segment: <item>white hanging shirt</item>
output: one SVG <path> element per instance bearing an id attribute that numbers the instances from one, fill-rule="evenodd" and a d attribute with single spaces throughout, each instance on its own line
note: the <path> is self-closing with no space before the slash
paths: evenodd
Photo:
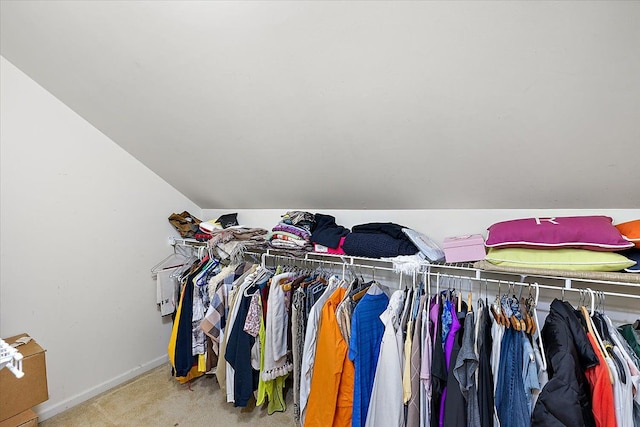
<path id="1" fill-rule="evenodd" d="M 402 333 L 398 333 L 401 325 L 401 318 L 404 305 L 405 295 L 404 290 L 397 290 L 392 295 L 387 308 L 379 317 L 385 326 L 380 348 L 380 352 L 376 369 L 371 397 L 365 424 L 366 427 L 404 427 L 404 410 L 402 377 L 403 353 Z"/>

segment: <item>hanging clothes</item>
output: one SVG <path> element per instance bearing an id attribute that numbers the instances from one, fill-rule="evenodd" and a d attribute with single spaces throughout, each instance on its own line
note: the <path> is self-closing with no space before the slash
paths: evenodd
<path id="1" fill-rule="evenodd" d="M 538 377 L 538 371 L 534 349 L 529 339 L 524 332 L 520 333 L 523 351 L 522 370 L 522 378 L 526 400 L 527 416 L 527 420 L 530 420 L 533 407 L 533 394 L 539 391 L 540 387 Z"/>
<path id="2" fill-rule="evenodd" d="M 179 289 L 180 284 L 175 273 L 183 266 L 179 266 L 177 267 L 169 268 L 161 270 L 156 273 L 157 289 L 157 303 L 160 307 L 161 316 L 173 315 L 177 306 L 177 299 L 175 299 L 176 289 Z"/>
<path id="3" fill-rule="evenodd" d="M 435 303 L 431 298 L 427 298 L 422 309 L 421 354 L 420 379 L 419 387 L 420 389 L 420 426 L 428 426 L 430 422 L 431 396 L 431 367 L 433 348 L 433 342 L 431 336 L 432 327 L 429 315 L 430 306 Z"/>
<path id="4" fill-rule="evenodd" d="M 479 300 L 479 306 L 482 310 L 479 315 L 479 320 L 478 337 L 476 343 L 478 351 L 478 396 L 479 416 L 480 420 L 478 425 L 482 427 L 489 427 L 493 426 L 494 414 L 494 379 L 493 372 L 491 368 L 491 350 L 493 346 L 491 317 L 488 305 Z"/>
<path id="5" fill-rule="evenodd" d="M 445 344 L 445 356 L 448 360 L 447 387 L 443 394 L 441 410 L 442 417 L 441 422 L 441 426 L 462 427 L 466 427 L 466 406 L 459 382 L 454 374 L 454 370 L 457 359 L 461 349 L 461 343 L 465 328 L 465 318 L 467 310 L 466 303 L 462 302 L 462 310 L 458 312 L 454 306 L 454 301 L 450 301 L 450 307 L 452 319 L 452 325 Z"/>
<path id="6" fill-rule="evenodd" d="M 309 395 L 317 345 L 317 337 L 319 320 L 321 315 L 321 310 L 324 304 L 338 287 L 340 280 L 335 277 L 331 277 L 329 284 L 310 309 L 307 322 L 307 327 L 305 335 L 304 349 L 302 361 L 300 385 L 300 418 L 303 425 L 305 421 L 306 411 Z M 314 297 L 307 293 L 307 300 Z"/>
<path id="7" fill-rule="evenodd" d="M 595 425 L 598 427 L 617 427 L 614 404 L 613 389 L 610 380 L 606 362 L 603 356 L 597 350 L 598 345 L 592 334 L 587 333 L 590 344 L 599 361 L 597 365 L 591 367 L 586 370 L 585 375 L 590 386 Z"/>
<path id="8" fill-rule="evenodd" d="M 385 329 L 385 325 L 379 317 L 385 311 L 389 303 L 389 299 L 385 293 L 374 295 L 367 293 L 360 300 L 353 311 L 351 326 L 351 333 L 348 357 L 354 364 L 355 372 L 353 406 L 352 427 L 363 427 L 366 421 L 380 350 L 380 346 Z"/>
<path id="9" fill-rule="evenodd" d="M 395 426 L 400 427 L 404 425 L 404 411 L 402 378 L 401 376 L 403 351 L 402 330 L 397 334 L 402 321 L 402 312 L 404 307 L 405 295 L 404 290 L 397 290 L 392 295 L 385 311 L 380 315 L 380 319 L 384 325 L 384 329 L 369 405 L 365 422 L 365 427 L 390 427 Z"/>
<path id="10" fill-rule="evenodd" d="M 336 316 L 336 310 L 345 295 L 346 289 L 339 287 L 331 295 L 323 305 L 320 318 L 314 367 L 304 426 L 309 427 L 313 426 L 320 427 L 332 426 L 337 427 L 347 427 L 351 425 L 352 404 L 349 404 L 349 397 L 352 398 L 353 388 L 353 371 L 348 369 L 345 375 L 345 360 L 352 366 L 352 362 L 346 358 L 348 347 L 339 329 Z M 343 394 L 348 395 L 340 399 L 340 388 Z M 349 382 L 351 386 L 347 386 Z"/>
<path id="11" fill-rule="evenodd" d="M 268 306 L 266 316 L 266 329 L 265 364 L 264 369 L 261 374 L 263 380 L 270 380 L 287 374 L 292 371 L 293 367 L 292 363 L 287 359 L 287 328 L 289 316 L 287 304 L 285 302 L 285 292 L 281 286 L 287 279 L 291 279 L 297 275 L 294 273 L 283 273 L 273 277 L 269 289 Z"/>
<path id="12" fill-rule="evenodd" d="M 589 394 L 588 383 L 584 374 L 585 370 L 598 364 L 598 359 L 572 307 L 566 302 L 555 299 L 552 303 L 542 331 L 543 340 L 549 365 L 549 381 L 540 394 L 533 412 L 531 426 L 582 426 L 591 427 L 595 425 Z"/>
<path id="13" fill-rule="evenodd" d="M 193 338 L 192 329 L 193 295 L 193 279 L 198 272 L 199 264 L 194 264 L 192 271 L 185 279 L 176 316 L 173 326 L 168 351 L 169 356 L 177 378 L 183 378 L 179 381 L 185 382 L 198 375 L 198 370 L 193 368 L 197 360 L 194 356 L 192 350 Z"/>
<path id="14" fill-rule="evenodd" d="M 478 365 L 478 357 L 474 350 L 474 339 L 475 325 L 473 312 L 467 312 L 464 324 L 464 331 L 462 339 L 462 346 L 459 353 L 453 370 L 453 374 L 459 383 L 462 395 L 466 404 L 466 418 L 466 426 L 471 427 L 476 427 L 480 425 L 480 417 L 476 381 L 476 376 Z"/>
<path id="15" fill-rule="evenodd" d="M 444 306 L 439 295 L 438 299 L 431 309 L 430 317 L 434 326 L 433 340 L 434 338 L 432 359 L 431 366 L 431 378 L 432 392 L 430 414 L 430 427 L 439 427 L 443 392 L 446 386 L 447 378 L 447 369 L 442 334 L 443 323 L 441 319 L 444 311 Z"/>
<path id="16" fill-rule="evenodd" d="M 529 425 L 530 419 L 522 376 L 523 368 L 523 350 L 520 332 L 512 328 L 507 328 L 504 333 L 501 346 L 500 368 L 497 374 L 498 378 L 497 386 L 495 396 L 495 403 L 497 412 L 501 427 L 524 427 Z"/>
<path id="17" fill-rule="evenodd" d="M 264 381 L 259 375 L 257 395 L 256 398 L 256 405 L 260 406 L 268 401 L 267 412 L 270 415 L 276 412 L 283 412 L 286 408 L 283 392 L 285 377 L 278 377 L 272 380 Z M 260 321 L 259 337 L 260 347 L 260 371 L 264 371 L 264 361 L 265 351 L 266 331 L 264 319 L 261 316 Z M 260 296 L 261 302 L 262 304 L 262 296 Z"/>
<path id="18" fill-rule="evenodd" d="M 422 295 L 419 300 L 415 322 L 411 346 L 410 369 L 410 378 L 411 396 L 407 406 L 407 427 L 421 427 L 420 409 L 421 405 L 421 385 L 420 380 L 421 358 L 421 348 L 424 344 L 423 333 L 423 313 L 427 300 L 427 296 Z"/>
<path id="19" fill-rule="evenodd" d="M 224 358 L 220 357 L 226 362 L 227 360 L 226 353 L 228 349 L 234 351 L 229 346 L 229 335 L 237 321 L 243 325 L 245 320 L 238 317 L 242 315 L 240 308 L 243 297 L 243 294 L 247 288 L 251 286 L 261 272 L 258 268 L 253 273 L 249 274 L 239 286 L 232 289 L 230 293 L 230 298 L 229 323 L 226 328 L 224 346 Z M 228 403 L 235 403 L 235 369 L 230 363 L 224 363 L 227 400 Z"/>

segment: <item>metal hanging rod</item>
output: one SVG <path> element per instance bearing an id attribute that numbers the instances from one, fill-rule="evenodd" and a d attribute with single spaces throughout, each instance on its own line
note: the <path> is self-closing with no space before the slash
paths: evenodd
<path id="1" fill-rule="evenodd" d="M 474 267 L 472 263 L 430 263 L 425 260 L 420 263 L 419 273 L 439 271 L 450 271 L 463 272 L 469 278 L 484 280 L 486 275 L 506 277 L 517 277 L 523 284 L 525 279 L 533 281 L 548 280 L 561 281 L 563 286 L 539 285 L 543 288 L 565 290 L 585 288 L 590 285 L 617 286 L 628 288 L 632 288 L 634 293 L 623 293 L 607 291 L 609 296 L 640 298 L 640 283 L 635 283 L 619 281 L 573 277 L 547 276 L 543 270 L 540 274 L 526 273 L 521 273 L 481 269 Z M 263 255 L 270 256 L 277 256 L 283 259 L 302 260 L 313 262 L 323 262 L 327 265 L 341 266 L 345 264 L 355 267 L 369 269 L 373 267 L 377 270 L 386 271 L 393 271 L 393 261 L 389 259 L 379 259 L 345 255 L 338 255 L 309 252 L 299 257 L 293 256 L 282 250 L 273 249 L 255 250 L 247 253 L 259 257 Z M 169 242 L 172 246 L 176 245 L 194 247 L 206 246 L 208 242 L 202 242 L 192 239 L 170 237 Z M 579 283 L 584 286 L 573 286 Z"/>
<path id="2" fill-rule="evenodd" d="M 183 238 L 170 237 L 168 238 L 170 246 L 206 246 L 208 242 L 204 241 L 204 242 L 196 240 L 197 239 Z"/>
<path id="3" fill-rule="evenodd" d="M 554 276 L 523 274 L 479 269 L 468 263 L 449 264 L 445 263 L 430 263 L 426 262 L 420 263 L 420 270 L 415 274 L 427 274 L 434 275 L 439 274 L 443 277 L 451 277 L 498 284 L 517 284 L 521 286 L 532 286 L 534 282 L 539 283 L 539 278 L 550 280 L 561 280 L 562 285 L 539 284 L 539 288 L 560 291 L 565 290 L 579 292 L 593 284 L 600 285 L 610 285 L 636 288 L 640 287 L 640 285 L 626 282 L 595 280 L 583 278 L 569 278 Z M 265 265 L 265 257 L 273 257 L 277 259 L 294 261 L 311 262 L 339 267 L 345 266 L 372 271 L 378 270 L 394 272 L 392 260 L 367 258 L 351 256 L 313 253 L 308 253 L 303 257 L 296 257 L 284 254 L 278 254 L 268 250 L 261 253 L 253 252 L 255 256 L 260 256 Z M 640 293 L 628 293 L 609 291 L 598 291 L 607 296 L 625 298 L 640 299 Z M 484 277 L 488 274 L 517 278 L 517 280 Z M 583 283 L 585 287 L 572 287 L 572 281 Z"/>

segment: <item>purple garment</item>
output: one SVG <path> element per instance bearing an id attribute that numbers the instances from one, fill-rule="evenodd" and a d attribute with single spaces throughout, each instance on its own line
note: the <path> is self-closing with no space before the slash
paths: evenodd
<path id="1" fill-rule="evenodd" d="M 452 321 L 449 333 L 446 338 L 444 345 L 445 359 L 448 372 L 451 360 L 451 357 L 457 333 L 460 330 L 461 326 L 456 314 L 453 303 L 450 301 L 446 301 L 445 304 L 444 309 L 449 310 L 451 319 Z M 446 400 L 447 388 L 445 387 L 442 394 L 439 417 L 439 423 L 440 427 L 444 427 L 445 402 Z M 443 320 L 444 318 L 444 312 L 443 314 Z"/>
<path id="2" fill-rule="evenodd" d="M 439 321 L 438 317 L 439 307 L 439 302 L 438 297 L 434 297 L 436 298 L 432 301 L 430 305 L 429 317 L 431 321 L 430 327 L 432 327 L 430 336 L 431 336 L 434 345 L 436 341 L 436 337 L 437 325 Z"/>
<path id="3" fill-rule="evenodd" d="M 291 225 L 283 223 L 279 223 L 273 227 L 272 231 L 274 232 L 281 231 L 290 233 L 302 238 L 303 239 L 309 241 L 310 239 L 310 234 L 304 229 Z"/>

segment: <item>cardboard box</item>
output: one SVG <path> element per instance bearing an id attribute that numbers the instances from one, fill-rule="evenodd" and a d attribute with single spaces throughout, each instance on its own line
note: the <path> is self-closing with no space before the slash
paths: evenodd
<path id="1" fill-rule="evenodd" d="M 7 369 L 0 369 L 0 420 L 5 420 L 23 412 L 48 399 L 48 392 L 46 372 L 45 351 L 34 339 L 32 341 L 17 348 L 23 356 L 22 367 L 24 374 L 22 378 L 18 379 Z M 22 334 L 8 338 L 3 340 L 9 344 L 28 334 Z"/>
<path id="2" fill-rule="evenodd" d="M 30 409 L 29 409 L 18 414 L 3 421 L 0 421 L 0 427 L 37 427 L 38 423 L 38 416 Z"/>
<path id="3" fill-rule="evenodd" d="M 443 247 L 447 264 L 448 263 L 477 261 L 484 259 L 486 254 L 484 243 L 484 238 L 478 234 L 470 235 L 446 238 L 443 242 Z"/>

